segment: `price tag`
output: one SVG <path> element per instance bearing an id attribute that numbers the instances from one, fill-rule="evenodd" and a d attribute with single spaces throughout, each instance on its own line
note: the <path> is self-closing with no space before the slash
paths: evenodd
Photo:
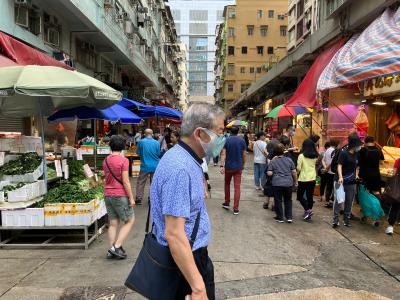
<path id="1" fill-rule="evenodd" d="M 62 177 L 62 171 L 61 162 L 59 160 L 55 160 L 55 162 L 54 160 L 55 166 L 57 177 Z"/>
<path id="2" fill-rule="evenodd" d="M 81 149 L 77 149 L 76 153 L 77 159 L 78 160 L 83 160 L 83 158 L 82 154 Z"/>
<path id="3" fill-rule="evenodd" d="M 64 169 L 64 179 L 68 180 L 69 178 L 69 167 L 67 164 Z"/>
<path id="4" fill-rule="evenodd" d="M 3 166 L 4 164 L 5 156 L 5 152 L 0 152 L 0 166 Z"/>
<path id="5" fill-rule="evenodd" d="M 67 166 L 67 161 L 68 160 L 64 159 L 62 161 L 62 170 L 64 173 Z"/>
<path id="6" fill-rule="evenodd" d="M 84 167 L 84 172 L 86 177 L 89 178 L 93 177 L 94 175 L 88 164 L 85 164 Z"/>

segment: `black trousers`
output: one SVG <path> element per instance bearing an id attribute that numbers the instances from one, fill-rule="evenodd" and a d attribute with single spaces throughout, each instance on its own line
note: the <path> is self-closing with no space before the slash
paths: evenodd
<path id="1" fill-rule="evenodd" d="M 400 203 L 396 203 L 392 205 L 389 214 L 388 222 L 391 226 L 395 225 L 395 224 L 400 213 Z"/>
<path id="2" fill-rule="evenodd" d="M 214 267 L 212 262 L 208 255 L 208 251 L 206 247 L 205 248 L 201 248 L 193 252 L 194 259 L 197 267 L 204 281 L 206 287 L 207 295 L 209 300 L 215 300 L 215 292 L 214 271 Z M 187 295 L 191 295 L 192 291 L 190 286 L 184 277 L 182 276 L 181 286 L 179 289 L 178 294 L 176 298 L 178 300 L 184 300 Z"/>
<path id="3" fill-rule="evenodd" d="M 277 218 L 282 219 L 284 214 L 286 216 L 284 217 L 288 220 L 292 219 L 292 187 L 283 187 L 273 186 L 274 198 L 275 210 Z M 284 213 L 283 211 L 283 207 L 282 203 L 284 203 Z"/>
<path id="4" fill-rule="evenodd" d="M 316 181 L 302 182 L 300 180 L 297 193 L 297 200 L 299 200 L 305 211 L 310 210 L 313 208 L 313 198 Z M 304 193 L 306 193 L 306 199 L 304 199 Z"/>
<path id="5" fill-rule="evenodd" d="M 322 197 L 325 193 L 325 191 L 327 183 L 327 173 L 324 173 L 320 175 L 321 180 L 320 185 L 320 194 Z"/>
<path id="6" fill-rule="evenodd" d="M 333 203 L 333 196 L 334 178 L 335 174 L 326 173 L 326 183 L 325 198 L 327 202 L 329 202 Z"/>

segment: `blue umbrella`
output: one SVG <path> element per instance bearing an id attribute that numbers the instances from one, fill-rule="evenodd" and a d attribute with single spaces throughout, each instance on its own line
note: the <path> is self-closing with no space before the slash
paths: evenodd
<path id="1" fill-rule="evenodd" d="M 141 109 L 138 113 L 139 116 L 143 118 L 150 118 L 156 116 L 170 118 L 178 119 L 182 119 L 183 115 L 183 113 L 177 110 L 168 107 L 160 106 L 154 106 L 152 107 L 148 107 L 144 109 Z"/>
<path id="2" fill-rule="evenodd" d="M 140 109 L 140 110 L 148 108 L 149 106 L 142 103 L 138 102 L 137 101 L 124 98 L 118 104 L 124 107 L 124 108 L 131 109 Z"/>
<path id="3" fill-rule="evenodd" d="M 92 107 L 81 106 L 75 108 L 60 110 L 51 115 L 48 119 L 49 122 L 72 121 L 76 119 L 83 120 L 89 120 L 94 119 L 101 120 L 118 121 L 118 117 L 116 114 L 108 115 L 102 110 L 97 109 Z"/>
<path id="4" fill-rule="evenodd" d="M 105 114 L 111 117 L 116 116 L 117 120 L 124 124 L 137 124 L 141 123 L 141 118 L 134 113 L 127 109 L 122 106 L 119 103 L 101 111 L 105 113 Z"/>

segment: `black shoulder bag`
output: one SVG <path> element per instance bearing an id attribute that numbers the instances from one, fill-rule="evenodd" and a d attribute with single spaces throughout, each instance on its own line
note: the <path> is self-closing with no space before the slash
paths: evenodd
<path id="1" fill-rule="evenodd" d="M 124 285 L 149 299 L 175 300 L 183 276 L 175 262 L 168 246 L 164 246 L 158 243 L 153 232 L 154 222 L 150 233 L 149 231 L 150 206 L 149 209 L 146 224 L 146 233 L 142 248 L 136 261 Z M 200 219 L 200 211 L 197 215 L 190 240 L 190 244 L 192 248 L 196 239 L 199 227 Z"/>
<path id="2" fill-rule="evenodd" d="M 107 167 L 110 173 L 115 180 L 122 185 L 123 185 L 123 183 L 120 179 L 119 180 L 113 172 L 108 163 L 108 159 L 106 157 L 105 162 Z"/>

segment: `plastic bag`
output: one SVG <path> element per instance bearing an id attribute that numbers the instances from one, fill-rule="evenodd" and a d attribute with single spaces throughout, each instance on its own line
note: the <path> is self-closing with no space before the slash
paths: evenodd
<path id="1" fill-rule="evenodd" d="M 335 191 L 336 193 L 336 199 L 338 204 L 341 204 L 345 202 L 345 193 L 343 184 L 340 184 L 340 185 L 336 183 Z"/>
<path id="2" fill-rule="evenodd" d="M 359 195 L 358 195 L 360 203 L 364 217 L 372 218 L 373 219 L 377 220 L 381 218 L 385 215 L 380 203 L 379 199 L 375 196 L 367 191 L 364 185 L 360 185 L 359 190 Z"/>

